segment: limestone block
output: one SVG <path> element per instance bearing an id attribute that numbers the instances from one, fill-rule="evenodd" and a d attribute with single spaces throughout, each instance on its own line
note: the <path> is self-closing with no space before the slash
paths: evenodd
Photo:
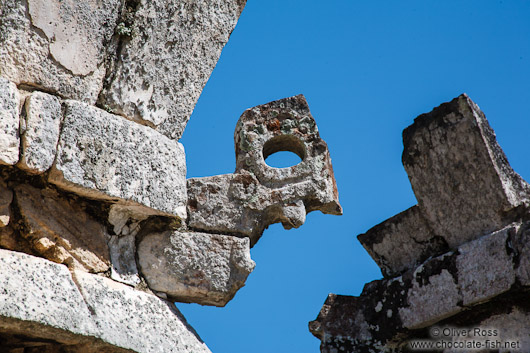
<path id="1" fill-rule="evenodd" d="M 135 290 L 106 278 L 84 272 L 74 271 L 74 279 L 67 267 L 43 259 L 20 253 L 0 249 L 0 318 L 0 341 L 19 343 L 19 347 L 52 348 L 41 352 L 50 352 L 66 351 L 74 353 L 123 353 L 127 352 L 150 353 L 166 352 L 179 353 L 210 353 L 208 349 L 173 304 L 162 300 L 155 296 Z"/>
<path id="2" fill-rule="evenodd" d="M 74 101 L 66 101 L 66 110 L 55 163 L 50 173 L 49 181 L 64 189 L 91 198 L 111 201 L 126 205 L 140 213 L 147 214 L 161 214 L 186 218 L 186 169 L 184 149 L 181 144 L 166 137 L 149 128 L 91 106 Z"/>
<path id="3" fill-rule="evenodd" d="M 26 116 L 22 118 L 24 121 L 24 129 L 21 136 L 21 158 L 17 166 L 20 168 L 32 173 L 40 174 L 51 168 L 55 158 L 60 129 L 60 125 L 62 118 L 61 104 L 58 98 L 54 96 L 40 92 L 34 92 L 27 98 L 25 107 L 26 111 Z"/>
<path id="4" fill-rule="evenodd" d="M 508 227 L 502 230 L 481 238 L 473 242 L 465 244 L 459 248 L 459 255 L 457 259 L 458 277 L 458 282 L 461 288 L 464 305 L 480 303 L 509 290 L 511 286 L 515 283 L 515 274 L 512 256 L 508 254 L 506 246 L 510 231 L 514 231 L 514 227 Z"/>
<path id="5" fill-rule="evenodd" d="M 80 100 L 94 104 L 102 87 L 106 72 L 105 61 L 107 50 L 120 14 L 121 0 L 100 1 L 96 0 L 81 1 L 69 0 L 4 0 L 0 12 L 0 74 L 18 84 L 30 85 L 60 95 L 61 97 Z"/>
<path id="6" fill-rule="evenodd" d="M 420 207 L 423 213 L 437 234 L 443 235 L 451 248 L 499 229 L 512 222 L 504 216 L 506 212 L 529 201 L 530 187 L 518 174 L 513 171 L 497 141 L 494 133 L 480 109 L 467 95 L 461 95 L 449 103 L 445 103 L 426 114 L 420 115 L 413 124 L 403 132 L 404 149 L 403 162 Z"/>
<path id="7" fill-rule="evenodd" d="M 311 115 L 305 98 L 301 95 L 276 101 L 249 109 L 243 113 L 235 128 L 236 162 L 236 173 L 202 178 L 192 178 L 188 180 L 188 204 L 189 226 L 195 229 L 213 232 L 244 235 L 250 237 L 252 246 L 257 242 L 266 227 L 271 224 L 281 222 L 286 229 L 300 226 L 305 222 L 306 214 L 312 211 L 319 210 L 325 213 L 338 215 L 342 213 L 330 158 L 326 143 L 320 137 L 314 119 Z M 265 161 L 266 157 L 278 151 L 290 151 L 299 155 L 302 160 L 299 164 L 286 168 L 274 168 L 267 165 Z"/>
<path id="8" fill-rule="evenodd" d="M 83 335 L 96 332 L 96 327 L 92 321 L 90 313 L 66 266 L 56 264 L 43 259 L 20 253 L 0 249 L 0 288 L 0 332 L 11 331 L 29 336 L 47 338 L 64 343 L 76 343 L 75 335 Z"/>
<path id="9" fill-rule="evenodd" d="M 72 268 L 93 272 L 104 272 L 109 269 L 110 259 L 107 244 L 107 234 L 104 226 L 94 220 L 77 204 L 61 197 L 50 190 L 40 190 L 28 185 L 20 185 L 15 188 L 17 206 L 21 214 L 26 231 L 21 234 L 31 242 L 36 251 L 46 258 L 52 261 L 65 264 Z"/>
<path id="10" fill-rule="evenodd" d="M 141 271 L 151 289 L 156 291 L 166 293 L 169 297 L 178 301 L 193 302 L 205 305 L 224 306 L 244 284 L 247 277 L 254 268 L 255 264 L 250 257 L 249 239 L 223 235 L 208 234 L 202 233 L 169 232 L 147 234 L 138 245 L 138 258 Z"/>
<path id="11" fill-rule="evenodd" d="M 415 268 L 422 262 L 434 254 L 439 254 L 447 251 L 448 247 L 443 237 L 436 236 L 424 218 L 419 207 L 416 205 L 370 229 L 366 233 L 362 234 L 357 237 L 363 246 L 381 269 L 385 277 L 393 277 L 409 269 Z"/>
<path id="12" fill-rule="evenodd" d="M 106 278 L 76 271 L 75 278 L 82 294 L 93 313 L 93 319 L 98 329 L 99 338 L 110 344 L 137 352 L 153 353 L 162 352 L 185 353 L 191 352 L 198 353 L 209 353 L 210 351 L 188 324 L 184 318 L 173 304 L 162 300 L 155 296 L 143 292 L 137 291 L 126 285 L 120 284 Z"/>
<path id="13" fill-rule="evenodd" d="M 19 94 L 15 85 L 4 78 L 0 77 L 0 164 L 9 165 L 13 165 L 17 163 L 19 158 L 19 147 L 20 143 L 19 134 Z M 2 54 L 0 48 L 0 69 L 2 65 L 1 60 Z M 1 21 L 0 22 L 0 26 L 2 26 Z"/>
<path id="14" fill-rule="evenodd" d="M 163 134 L 173 139 L 180 138 L 200 94 L 219 58 L 222 50 L 236 24 L 247 0 L 187 0 L 183 1 L 171 0 L 141 0 L 133 11 L 132 28 L 128 28 L 130 37 L 125 40 L 119 55 L 118 61 L 113 70 L 114 76 L 102 95 L 103 103 L 110 107 L 114 112 L 153 127 Z"/>

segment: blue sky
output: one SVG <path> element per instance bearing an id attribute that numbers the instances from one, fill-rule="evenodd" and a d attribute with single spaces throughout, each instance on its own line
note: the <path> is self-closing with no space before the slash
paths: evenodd
<path id="1" fill-rule="evenodd" d="M 415 199 L 401 162 L 402 145 L 401 132 L 420 114 L 465 92 L 482 108 L 493 128 L 514 169 L 530 181 L 530 1 L 432 1 L 274 0 L 248 0 L 247 5 L 197 105 L 181 141 L 186 149 L 189 178 L 234 172 L 235 166 L 233 132 L 240 115 L 247 108 L 301 93 L 305 95 L 323 138 L 329 146 L 344 215 L 339 217 L 312 212 L 302 227 L 287 231 L 279 225 L 271 226 L 251 252 L 257 266 L 235 298 L 224 309 L 177 303 L 178 307 L 214 353 L 268 353 L 319 352 L 319 341 L 308 332 L 307 323 L 316 317 L 328 293 L 358 295 L 366 282 L 381 278 L 380 271 L 356 239 L 356 235 L 415 204 Z"/>

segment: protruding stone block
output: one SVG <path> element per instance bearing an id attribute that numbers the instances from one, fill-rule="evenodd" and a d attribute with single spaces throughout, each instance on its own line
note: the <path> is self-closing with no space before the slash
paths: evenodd
<path id="1" fill-rule="evenodd" d="M 140 213 L 168 215 L 186 219 L 186 169 L 184 149 L 181 144 L 166 137 L 147 127 L 135 123 L 97 108 L 73 101 L 66 101 L 66 110 L 55 163 L 50 173 L 50 181 L 62 188 L 90 198 L 108 200 L 126 205 Z"/>
<path id="2" fill-rule="evenodd" d="M 178 301 L 191 302 L 208 305 L 224 306 L 244 284 L 247 277 L 256 265 L 250 258 L 250 250 L 249 239 L 230 236 L 200 233 L 176 232 L 167 231 L 162 233 L 154 233 L 146 235 L 138 245 L 138 257 L 141 271 L 151 289 L 155 291 L 165 293 L 171 298 Z"/>
<path id="3" fill-rule="evenodd" d="M 156 0 L 140 0 L 135 7 L 130 9 L 133 14 L 130 26 L 127 30 L 129 37 L 123 43 L 110 83 L 102 94 L 103 103 L 119 114 L 155 128 L 163 134 L 173 139 L 179 139 L 182 134 L 200 94 L 219 58 L 222 50 L 236 24 L 247 0 L 202 0 L 198 1 Z"/>
<path id="4" fill-rule="evenodd" d="M 502 228 L 513 221 L 504 216 L 509 211 L 530 201 L 530 187 L 518 174 L 513 171 L 482 111 L 467 95 L 462 95 L 450 102 L 442 104 L 431 112 L 418 117 L 413 124 L 403 132 L 404 147 L 403 162 L 419 205 L 424 215 L 436 233 L 443 236 L 452 248 L 488 233 Z"/>
<path id="5" fill-rule="evenodd" d="M 21 214 L 25 230 L 22 235 L 32 243 L 35 250 L 44 257 L 52 261 L 65 264 L 74 269 L 80 269 L 92 272 L 104 272 L 109 269 L 110 259 L 107 244 L 107 234 L 104 226 L 94 220 L 78 205 L 68 201 L 50 190 L 40 190 L 28 185 L 20 185 L 15 188 L 17 206 Z"/>
<path id="6" fill-rule="evenodd" d="M 7 0 L 2 2 L 0 13 L 0 74 L 18 84 L 25 84 L 58 94 L 62 97 L 95 103 L 103 84 L 103 79 L 106 73 L 105 61 L 110 42 L 120 15 L 121 1 L 117 0 L 102 1 L 94 0 L 85 1 L 65 0 Z"/>
<path id="7" fill-rule="evenodd" d="M 19 147 L 20 143 L 19 134 L 19 94 L 15 84 L 1 77 L 0 78 L 0 164 L 9 165 L 13 165 L 17 163 L 19 158 Z M 2 56 L 0 48 L 0 58 Z M 0 62 L 0 68 L 2 66 Z"/>
<path id="8" fill-rule="evenodd" d="M 304 97 L 300 95 L 265 104 L 245 111 L 236 126 L 235 137 L 237 168 L 236 173 L 202 178 L 192 178 L 188 180 L 188 202 L 189 226 L 194 229 L 231 234 L 239 234 L 250 237 L 252 246 L 257 242 L 267 225 L 281 222 L 286 229 L 297 228 L 303 224 L 307 213 L 318 210 L 324 213 L 340 215 L 342 213 L 330 158 L 326 143 L 319 136 L 317 127 Z M 268 155 L 280 151 L 290 151 L 299 155 L 302 160 L 299 164 L 286 168 L 274 168 L 267 165 L 264 160 Z"/>
<path id="9" fill-rule="evenodd" d="M 41 174 L 50 169 L 55 159 L 60 130 L 60 126 L 62 118 L 61 103 L 57 97 L 40 92 L 34 92 L 27 98 L 25 107 L 26 111 L 26 115 L 23 119 L 23 129 L 21 137 L 21 158 L 17 166 L 31 173 Z"/>
<path id="10" fill-rule="evenodd" d="M 417 267 L 422 262 L 434 254 L 442 253 L 448 250 L 448 246 L 443 237 L 436 236 L 429 225 L 422 216 L 420 208 L 416 205 L 391 218 L 372 228 L 365 233 L 358 236 L 358 239 L 366 250 L 379 266 L 386 277 L 390 277 L 403 272 L 409 269 Z"/>

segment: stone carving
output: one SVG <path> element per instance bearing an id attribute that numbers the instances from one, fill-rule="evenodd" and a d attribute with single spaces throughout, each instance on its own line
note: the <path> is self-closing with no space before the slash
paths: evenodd
<path id="1" fill-rule="evenodd" d="M 192 178 L 188 180 L 188 201 L 189 225 L 192 229 L 242 235 L 250 237 L 252 246 L 256 243 L 264 230 L 270 224 L 281 222 L 285 229 L 296 228 L 303 224 L 307 213 L 318 210 L 324 213 L 340 215 L 342 210 L 338 200 L 338 195 L 327 145 L 319 136 L 317 127 L 304 97 L 299 95 L 255 107 L 245 111 L 237 123 L 235 133 L 236 159 L 236 172 L 232 174 L 201 178 Z M 269 155 L 279 151 L 290 151 L 296 153 L 302 160 L 299 164 L 286 168 L 274 168 L 267 165 L 265 160 Z"/>
<path id="2" fill-rule="evenodd" d="M 309 324 L 310 331 L 321 340 L 321 352 L 357 352 L 362 351 L 407 352 L 409 339 L 427 338 L 433 327 L 494 327 L 500 331 L 499 338 L 518 340 L 518 351 L 530 351 L 527 332 L 528 312 L 526 303 L 529 286 L 530 261 L 528 261 L 529 207 L 530 188 L 526 182 L 511 169 L 483 113 L 465 94 L 415 119 L 414 124 L 405 130 L 403 136 L 404 144 L 403 161 L 418 201 L 417 205 L 376 226 L 358 238 L 383 271 L 385 279 L 368 283 L 359 297 L 330 294 L 317 319 Z M 510 322 L 515 316 L 521 320 L 517 323 Z"/>

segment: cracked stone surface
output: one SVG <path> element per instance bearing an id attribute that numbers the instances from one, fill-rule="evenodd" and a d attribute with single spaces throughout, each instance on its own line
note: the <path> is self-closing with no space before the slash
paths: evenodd
<path id="1" fill-rule="evenodd" d="M 173 139 L 179 139 L 182 134 L 200 94 L 219 58 L 222 50 L 235 26 L 247 0 L 184 0 L 140 0 L 135 8 L 130 29 L 131 35 L 124 41 L 108 85 L 101 96 L 102 103 L 108 106 L 116 113 L 153 127 L 163 134 Z"/>
<path id="2" fill-rule="evenodd" d="M 138 256 L 141 272 L 152 290 L 165 293 L 176 301 L 191 302 L 208 305 L 224 306 L 244 284 L 247 277 L 255 267 L 255 263 L 250 259 L 250 243 L 248 238 L 240 238 L 232 236 L 191 232 L 167 231 L 167 232 L 147 234 L 140 242 L 138 248 Z"/>
<path id="3" fill-rule="evenodd" d="M 65 101 L 66 111 L 58 146 L 56 161 L 49 175 L 49 181 L 66 190 L 91 198 L 116 202 L 127 206 L 133 211 L 146 215 L 159 214 L 186 218 L 186 168 L 184 148 L 181 144 L 166 137 L 147 127 L 135 123 L 97 108 L 75 101 Z"/>
<path id="4" fill-rule="evenodd" d="M 26 100 L 25 108 L 26 114 L 23 118 L 24 124 L 23 132 L 21 135 L 21 157 L 17 166 L 31 173 L 41 174 L 50 169 L 55 159 L 62 117 L 61 103 L 57 97 L 41 92 L 33 92 Z"/>
<path id="5" fill-rule="evenodd" d="M 25 229 L 22 235 L 32 243 L 35 250 L 42 256 L 52 261 L 68 265 L 70 268 L 93 272 L 104 272 L 109 269 L 110 259 L 107 243 L 107 234 L 104 226 L 93 219 L 77 204 L 61 197 L 51 190 L 40 190 L 28 185 L 18 185 L 15 189 L 17 207 L 20 211 Z"/>
<path id="6" fill-rule="evenodd" d="M 25 347 L 29 344 L 40 352 L 55 352 L 65 349 L 73 353 L 123 353 L 127 352 L 152 353 L 162 352 L 185 353 L 191 352 L 206 353 L 211 352 L 188 324 L 172 303 L 166 302 L 155 296 L 134 289 L 106 278 L 84 272 L 75 271 L 73 278 L 67 267 L 47 260 L 20 253 L 0 249 L 0 288 L 0 317 L 0 339 L 15 349 Z M 48 348 L 52 350 L 39 350 Z"/>
<path id="7" fill-rule="evenodd" d="M 17 163 L 19 158 L 19 147 L 20 143 L 19 132 L 19 94 L 15 84 L 1 77 L 0 78 L 0 164 L 9 165 L 13 165 Z M 0 51 L 0 59 L 2 55 Z"/>
<path id="8" fill-rule="evenodd" d="M 102 1 L 92 0 L 85 1 L 63 0 L 4 0 L 0 12 L 0 75 L 18 84 L 29 85 L 65 98 L 81 100 L 93 104 L 102 88 L 106 72 L 105 59 L 107 48 L 112 49 L 110 43 L 120 14 L 121 4 L 119 0 Z"/>
<path id="9" fill-rule="evenodd" d="M 256 243 L 268 225 L 281 222 L 285 229 L 297 228 L 305 222 L 306 214 L 312 211 L 319 210 L 324 213 L 339 215 L 342 213 L 327 144 L 321 138 L 304 96 L 300 95 L 272 102 L 249 109 L 242 114 L 236 126 L 235 133 L 236 157 L 237 165 L 235 173 L 201 178 L 192 178 L 187 181 L 189 225 L 192 229 L 219 233 L 244 235 L 250 237 L 252 246 Z M 302 161 L 297 165 L 286 168 L 272 168 L 265 163 L 266 156 L 279 151 L 290 151 L 298 154 Z"/>

